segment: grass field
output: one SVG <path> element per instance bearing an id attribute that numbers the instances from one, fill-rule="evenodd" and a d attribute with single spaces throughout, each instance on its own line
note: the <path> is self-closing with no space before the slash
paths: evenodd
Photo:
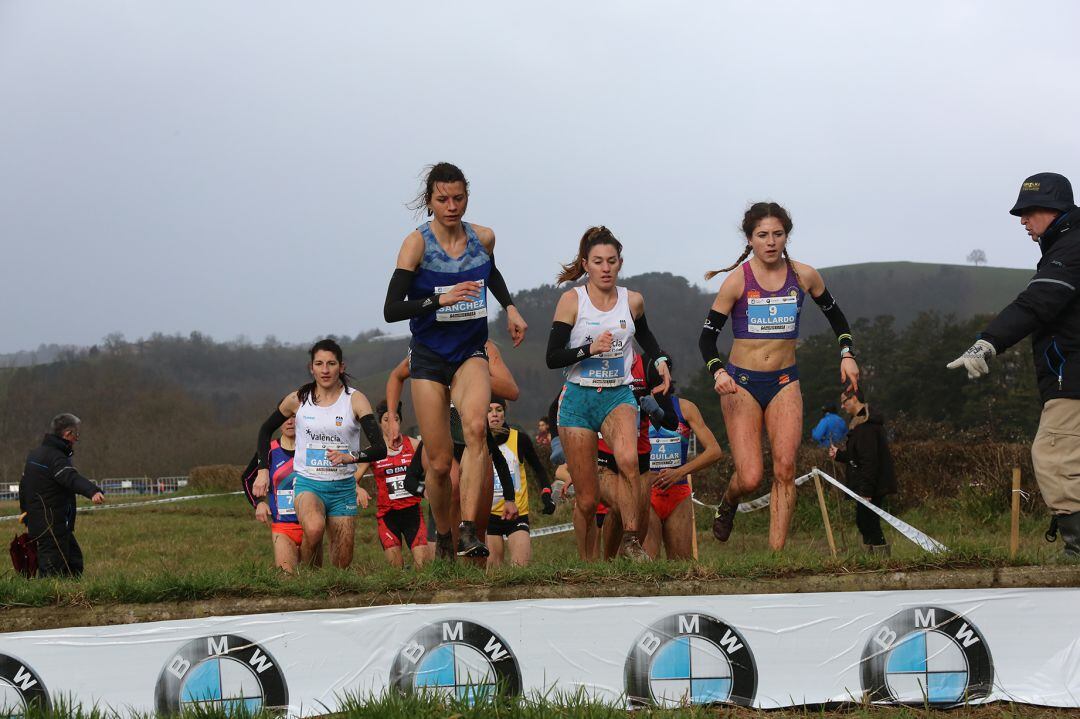
<path id="1" fill-rule="evenodd" d="M 86 574 L 82 580 L 25 581 L 8 566 L 0 570 L 0 608 L 270 597 L 316 599 L 355 593 L 385 597 L 384 602 L 403 601 L 412 593 L 459 589 L 624 583 L 657 584 L 673 580 L 761 579 L 896 570 L 968 568 L 1034 565 L 1056 562 L 1061 546 L 1044 542 L 1045 515 L 1022 515 L 1020 552 L 1014 561 L 1008 558 L 1009 516 L 977 494 L 968 494 L 905 512 L 902 518 L 949 546 L 949 552 L 931 556 L 887 528 L 894 555 L 885 560 L 864 555 L 853 522 L 853 504 L 829 497 L 840 556 L 830 556 L 815 496 L 810 484 L 801 489 L 788 548 L 782 553 L 769 552 L 766 542 L 768 510 L 739 515 L 732 539 L 722 546 L 711 537 L 709 511 L 697 508 L 700 556 L 697 562 L 658 561 L 639 565 L 622 562 L 590 564 L 579 562 L 571 533 L 534 538 L 534 563 L 526 568 L 505 567 L 489 573 L 463 562 L 397 571 L 386 565 L 376 538 L 373 508 L 363 511 L 359 519 L 354 564 L 347 570 L 309 570 L 290 577 L 273 568 L 268 528 L 256 522 L 242 496 L 222 496 L 154 506 L 80 513 L 76 531 L 86 557 Z M 569 507 L 563 505 L 553 517 L 532 516 L 534 526 L 569 522 Z M 13 503 L 1 503 L 0 516 L 17 511 Z M 15 522 L 0 523 L 0 528 L 15 533 Z M 115 499 L 115 504 L 146 500 L 135 497 Z"/>

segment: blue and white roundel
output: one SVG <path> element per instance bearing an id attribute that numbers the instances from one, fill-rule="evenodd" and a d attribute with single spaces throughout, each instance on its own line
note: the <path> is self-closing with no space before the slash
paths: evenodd
<path id="1" fill-rule="evenodd" d="M 288 690 L 282 670 L 266 648 L 242 636 L 229 634 L 221 634 L 195 638 L 176 648 L 166 661 L 159 675 L 155 691 L 155 702 L 158 713 L 172 715 L 188 710 L 246 716 L 259 712 L 274 716 L 284 715 L 289 707 Z"/>
<path id="2" fill-rule="evenodd" d="M 732 674 L 731 665 L 725 653 L 713 642 L 701 636 L 683 636 L 670 641 L 659 650 L 650 667 L 649 678 L 651 692 L 654 699 L 659 706 L 679 706 L 687 703 L 706 704 L 730 701 L 732 685 Z"/>
<path id="3" fill-rule="evenodd" d="M 968 665 L 966 656 L 956 641 L 942 632 L 922 630 L 908 634 L 890 651 L 886 660 L 886 682 L 890 692 L 896 700 L 905 703 L 927 701 L 932 704 L 961 702 L 968 684 Z"/>
<path id="4" fill-rule="evenodd" d="M 712 704 L 727 703 L 752 707 L 756 695 L 757 677 L 756 663 L 746 640 L 736 628 L 719 619 L 703 613 L 685 613 L 666 616 L 650 624 L 636 640 L 628 656 L 624 669 L 627 695 L 633 705 L 641 706 L 675 707 L 690 704 Z"/>
<path id="5" fill-rule="evenodd" d="M 968 616 L 955 613 L 947 608 L 931 606 L 914 606 L 896 613 L 872 629 L 863 648 L 860 672 L 865 697 L 871 701 L 913 705 L 950 706 L 984 698 L 990 695 L 994 680 L 993 660 L 985 638 Z"/>
<path id="6" fill-rule="evenodd" d="M 503 638 L 485 626 L 471 621 L 455 618 L 432 623 L 421 627 L 400 649 L 391 667 L 390 684 L 403 693 L 432 692 L 445 697 L 472 703 L 498 696 L 520 696 L 522 685 L 521 672 L 512 649 Z"/>
<path id="7" fill-rule="evenodd" d="M 259 711 L 263 705 L 263 692 L 257 676 L 244 664 L 228 657 L 215 657 L 204 661 L 189 672 L 182 683 L 180 693 L 180 704 L 183 709 L 198 708 L 223 710 L 228 715 L 243 713 L 247 715 Z"/>
<path id="8" fill-rule="evenodd" d="M 414 680 L 414 687 L 420 690 L 434 691 L 443 696 L 454 699 L 463 699 L 472 702 L 489 698 L 496 691 L 496 672 L 484 654 L 468 644 L 451 643 L 439 646 L 426 655 L 418 666 Z"/>

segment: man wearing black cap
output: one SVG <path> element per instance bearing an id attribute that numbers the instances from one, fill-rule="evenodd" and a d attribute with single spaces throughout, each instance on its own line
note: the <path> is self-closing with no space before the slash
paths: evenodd
<path id="1" fill-rule="evenodd" d="M 1080 221 L 1069 180 L 1058 173 L 1040 173 L 1025 179 L 1011 214 L 1018 216 L 1032 240 L 1039 243 L 1041 254 L 1036 273 L 1023 292 L 986 327 L 975 344 L 947 368 L 965 367 L 970 379 L 988 374 L 987 360 L 1031 334 L 1037 381 L 1043 408 L 1032 451 L 1035 474 L 1043 497 L 1054 516 L 1048 539 L 1060 531 L 1068 557 L 1080 560 L 1080 293 L 1080 230 L 1075 230 Z"/>

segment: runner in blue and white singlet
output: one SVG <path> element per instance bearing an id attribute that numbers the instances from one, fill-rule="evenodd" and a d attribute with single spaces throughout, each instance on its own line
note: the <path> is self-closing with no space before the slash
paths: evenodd
<path id="1" fill-rule="evenodd" d="M 256 496 L 265 496 L 269 490 L 270 436 L 292 416 L 296 421 L 296 444 L 293 468 L 296 475 L 293 485 L 293 505 L 302 528 L 301 561 L 311 564 L 325 534 L 329 536 L 331 561 L 337 567 L 347 567 L 352 559 L 357 511 L 355 465 L 376 461 L 386 456 L 386 445 L 367 398 L 360 392 L 349 387 L 340 346 L 332 338 L 316 342 L 310 350 L 312 381 L 285 397 L 267 421 L 260 427 L 257 452 L 258 476 L 251 492 Z M 361 431 L 369 444 L 368 450 L 360 450 Z"/>
<path id="2" fill-rule="evenodd" d="M 577 319 L 571 331 L 569 343 L 571 347 L 589 345 L 604 332 L 612 334 L 612 342 L 609 350 L 585 358 L 570 367 L 567 373 L 567 381 L 583 387 L 615 387 L 633 384 L 631 372 L 635 355 L 632 339 L 635 331 L 635 323 L 629 306 L 628 291 L 625 287 L 616 287 L 617 299 L 614 307 L 606 311 L 601 311 L 592 304 L 586 286 L 572 288 L 577 295 Z"/>
<path id="3" fill-rule="evenodd" d="M 428 463 L 426 491 L 434 516 L 436 529 L 436 558 L 451 559 L 455 556 L 486 557 L 489 553 L 482 536 L 482 524 L 489 510 L 482 499 L 493 491 L 487 471 L 490 461 L 486 438 L 486 412 L 491 393 L 484 343 L 487 339 L 488 290 L 505 310 L 509 331 L 516 348 L 523 340 L 527 326 L 517 309 L 494 259 L 495 233 L 489 228 L 462 221 L 468 204 L 468 183 L 460 169 L 446 162 L 431 166 L 413 209 L 426 211 L 431 219 L 406 237 L 399 252 L 396 268 L 388 287 L 383 317 L 388 323 L 409 319 L 411 334 L 409 361 L 414 409 L 424 443 L 424 456 Z M 454 458 L 448 420 L 451 400 L 460 413 L 466 446 L 461 458 L 459 538 L 455 549 L 450 471 Z"/>
<path id="4" fill-rule="evenodd" d="M 647 356 L 656 357 L 656 367 L 664 378 L 659 392 L 666 391 L 670 382 L 667 358 L 650 331 L 645 317 L 643 296 L 616 285 L 622 263 L 621 244 L 606 227 L 591 227 L 582 237 L 575 260 L 564 266 L 557 283 L 573 281 L 587 275 L 586 285 L 572 288 L 563 294 L 556 309 L 546 355 L 548 368 L 568 368 L 566 385 L 560 400 L 558 416 L 559 432 L 569 471 L 575 482 L 577 524 L 591 522 L 598 501 L 597 447 L 600 430 L 611 447 L 619 472 L 616 494 L 623 525 L 623 553 L 639 561 L 647 558 L 640 544 L 644 536 L 648 488 L 640 476 L 636 443 L 638 431 L 638 403 L 631 388 L 635 353 L 631 341 L 636 339 Z"/>

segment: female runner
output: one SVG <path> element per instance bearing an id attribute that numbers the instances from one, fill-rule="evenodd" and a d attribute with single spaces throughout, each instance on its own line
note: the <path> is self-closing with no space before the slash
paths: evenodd
<path id="1" fill-rule="evenodd" d="M 742 254 L 732 266 L 705 274 L 705 279 L 737 269 L 723 281 L 699 337 L 699 349 L 721 397 L 721 405 L 736 472 L 718 508 L 712 533 L 722 542 L 731 534 L 739 498 L 758 488 L 764 472 L 760 434 L 763 423 L 770 442 L 774 479 L 771 492 L 769 544 L 774 551 L 784 548 L 795 504 L 795 457 L 802 433 L 803 409 L 795 351 L 803 299 L 808 292 L 823 311 L 840 344 L 840 381 L 857 388 L 859 369 L 854 358 L 849 324 L 830 294 L 820 274 L 812 266 L 791 260 L 786 249 L 793 222 L 785 209 L 776 203 L 758 202 L 745 212 L 742 228 L 747 243 Z M 719 357 L 716 341 L 730 315 L 734 338 L 727 367 Z"/>
<path id="2" fill-rule="evenodd" d="M 647 503 L 648 488 L 639 475 L 636 442 L 638 431 L 638 404 L 631 389 L 635 338 L 647 356 L 656 357 L 655 365 L 664 380 L 654 392 L 665 393 L 671 381 L 667 360 L 649 328 L 642 294 L 616 285 L 622 262 L 622 245 L 605 226 L 587 229 L 580 241 L 576 258 L 563 267 L 556 283 L 571 282 L 587 275 L 587 282 L 564 293 L 557 304 L 545 359 L 550 369 L 569 367 L 558 416 L 559 433 L 576 493 L 575 512 L 578 525 L 592 520 L 596 510 L 598 493 L 597 455 L 598 435 L 601 431 L 612 451 L 619 475 L 616 495 L 624 532 L 622 553 L 638 561 L 647 559 L 641 544 L 645 529 L 640 509 Z"/>
<path id="3" fill-rule="evenodd" d="M 386 446 L 368 400 L 361 392 L 349 387 L 341 348 L 333 339 L 324 339 L 314 344 L 309 352 L 312 381 L 285 397 L 275 411 L 260 428 L 258 439 L 258 475 L 251 491 L 257 497 L 266 496 L 269 486 L 271 435 L 291 417 L 296 417 L 294 503 L 303 534 L 300 555 L 301 562 L 311 564 L 325 533 L 329 534 L 330 561 L 337 567 L 346 567 L 352 562 L 357 506 L 354 470 L 345 465 L 374 462 L 386 456 Z M 367 451 L 360 451 L 359 437 L 362 430 L 370 446 Z"/>
<path id="4" fill-rule="evenodd" d="M 461 523 L 456 550 L 459 556 L 488 557 L 488 546 L 477 536 L 476 522 L 490 457 L 486 442 L 490 382 L 484 345 L 487 338 L 487 292 L 488 288 L 505 309 L 510 333 L 515 346 L 523 341 L 527 327 L 516 307 L 494 260 L 495 235 L 491 229 L 462 221 L 468 202 L 468 182 L 459 167 L 441 162 L 429 170 L 415 209 L 425 208 L 432 219 L 408 235 L 401 246 L 383 310 L 387 323 L 409 319 L 412 338 L 409 357 L 414 410 L 425 445 L 429 476 L 427 494 L 436 522 L 436 557 L 453 558 L 450 470 L 454 455 L 448 414 L 451 400 L 460 413 L 466 448 L 461 459 Z"/>

